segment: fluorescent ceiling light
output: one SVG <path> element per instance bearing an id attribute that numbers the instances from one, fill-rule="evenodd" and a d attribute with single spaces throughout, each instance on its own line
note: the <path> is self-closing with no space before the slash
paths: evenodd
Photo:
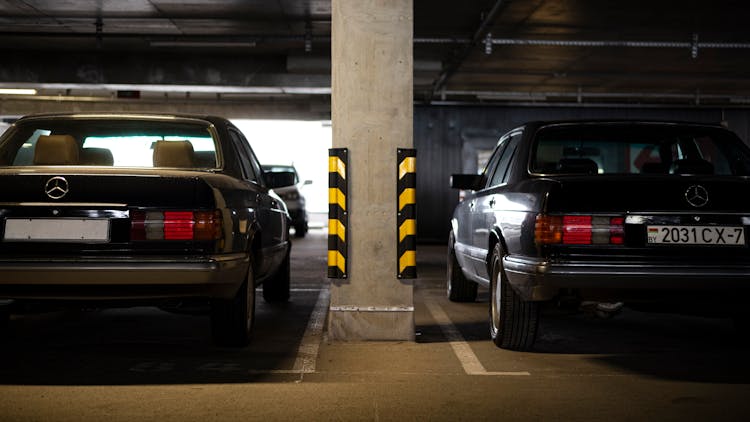
<path id="1" fill-rule="evenodd" d="M 0 95 L 36 95 L 38 90 L 34 89 L 29 89 L 7 88 L 0 88 Z"/>

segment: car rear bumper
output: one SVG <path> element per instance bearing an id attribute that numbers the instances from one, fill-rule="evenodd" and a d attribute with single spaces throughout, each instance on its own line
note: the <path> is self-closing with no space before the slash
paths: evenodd
<path id="1" fill-rule="evenodd" d="M 621 291 L 715 291 L 750 290 L 750 264 L 706 264 L 691 262 L 680 263 L 660 262 L 636 262 L 632 263 L 614 262 L 595 262 L 569 261 L 562 263 L 551 262 L 546 260 L 524 257 L 523 258 L 507 256 L 503 260 L 504 269 L 510 284 L 521 296 L 524 300 L 548 300 L 555 296 L 561 288 Z"/>
<path id="2" fill-rule="evenodd" d="M 28 299 L 101 300 L 191 297 L 232 297 L 245 278 L 250 260 L 246 253 L 197 257 L 157 257 L 120 259 L 106 258 L 35 260 L 0 260 L 0 298 L 11 299 Z"/>

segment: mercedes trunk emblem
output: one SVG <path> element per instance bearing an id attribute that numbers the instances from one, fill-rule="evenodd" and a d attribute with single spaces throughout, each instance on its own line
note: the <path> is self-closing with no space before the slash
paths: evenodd
<path id="1" fill-rule="evenodd" d="M 685 198 L 690 205 L 694 207 L 699 208 L 704 206 L 708 203 L 709 199 L 707 190 L 703 186 L 699 185 L 690 185 L 685 192 Z"/>
<path id="2" fill-rule="evenodd" d="M 51 178 L 46 182 L 44 190 L 48 197 L 55 199 L 59 199 L 65 196 L 69 191 L 69 185 L 67 181 L 64 177 L 57 176 Z"/>

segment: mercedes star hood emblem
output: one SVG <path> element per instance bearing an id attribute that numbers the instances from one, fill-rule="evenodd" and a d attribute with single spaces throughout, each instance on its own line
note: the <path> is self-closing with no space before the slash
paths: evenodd
<path id="1" fill-rule="evenodd" d="M 48 197 L 55 199 L 60 199 L 66 195 L 69 191 L 69 186 L 68 182 L 65 178 L 60 176 L 56 176 L 51 178 L 46 182 L 44 190 Z"/>

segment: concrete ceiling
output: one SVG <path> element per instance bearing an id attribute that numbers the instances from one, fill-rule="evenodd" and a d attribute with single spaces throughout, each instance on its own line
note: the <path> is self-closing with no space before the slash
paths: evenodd
<path id="1" fill-rule="evenodd" d="M 265 109 L 285 110 L 314 117 L 326 116 L 329 111 L 331 3 L 325 0 L 0 0 L 0 87 L 37 88 L 35 98 L 0 94 L 0 114 L 18 108 L 25 112 L 34 101 L 44 104 L 33 110 L 66 102 L 124 108 L 178 104 L 189 112 L 208 104 L 258 104 Z M 750 106 L 750 4 L 744 0 L 650 0 L 611 1 L 591 0 L 414 0 L 414 97 L 416 103 L 551 104 L 581 105 L 618 104 L 685 106 Z"/>

